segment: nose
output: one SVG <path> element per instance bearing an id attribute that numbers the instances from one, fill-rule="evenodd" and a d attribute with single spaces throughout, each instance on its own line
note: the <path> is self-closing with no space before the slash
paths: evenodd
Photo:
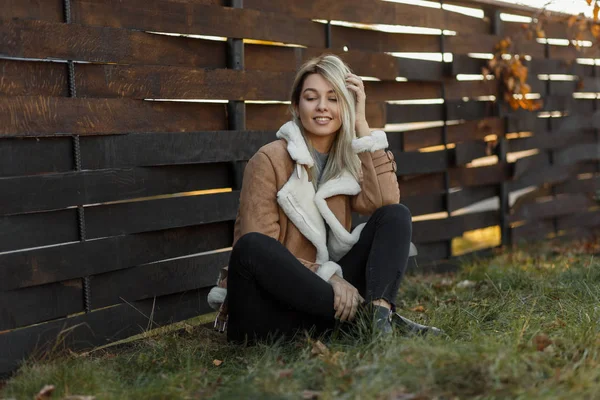
<path id="1" fill-rule="evenodd" d="M 317 104 L 317 109 L 320 111 L 327 110 L 327 100 L 324 98 L 320 98 L 320 99 Z"/>

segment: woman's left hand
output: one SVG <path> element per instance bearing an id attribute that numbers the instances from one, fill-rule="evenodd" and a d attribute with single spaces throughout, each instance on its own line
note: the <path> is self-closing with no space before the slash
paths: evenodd
<path id="1" fill-rule="evenodd" d="M 370 135 L 370 130 L 366 118 L 366 95 L 363 82 L 361 78 L 354 74 L 348 74 L 346 77 L 346 85 L 348 89 L 355 93 L 356 99 L 356 124 L 355 122 L 356 135 L 359 137 Z"/>

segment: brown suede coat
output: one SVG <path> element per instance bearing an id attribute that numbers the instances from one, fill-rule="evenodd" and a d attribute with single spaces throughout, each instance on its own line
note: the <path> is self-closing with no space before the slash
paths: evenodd
<path id="1" fill-rule="evenodd" d="M 315 272 L 318 267 L 315 263 L 317 252 L 316 248 L 300 231 L 292 222 L 277 202 L 277 194 L 287 182 L 295 171 L 296 163 L 291 157 L 285 140 L 281 139 L 264 146 L 252 157 L 245 170 L 239 208 L 234 230 L 234 244 L 244 234 L 250 232 L 259 232 L 274 238 L 280 242 L 306 266 Z M 344 228 L 350 232 L 352 224 L 351 214 L 353 211 L 363 215 L 370 215 L 378 208 L 385 205 L 399 203 L 400 196 L 393 153 L 383 150 L 375 150 L 358 153 L 362 166 L 360 185 L 361 191 L 355 195 L 336 195 L 325 199 L 327 205 Z"/>

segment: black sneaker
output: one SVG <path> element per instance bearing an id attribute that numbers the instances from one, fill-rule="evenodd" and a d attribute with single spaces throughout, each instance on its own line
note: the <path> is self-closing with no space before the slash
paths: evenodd
<path id="1" fill-rule="evenodd" d="M 390 318 L 391 320 L 391 325 L 392 325 L 401 332 L 405 334 L 422 336 L 429 335 L 438 336 L 443 334 L 443 331 L 440 329 L 432 326 L 428 326 L 417 323 L 407 318 L 402 316 L 397 313 L 392 313 Z"/>

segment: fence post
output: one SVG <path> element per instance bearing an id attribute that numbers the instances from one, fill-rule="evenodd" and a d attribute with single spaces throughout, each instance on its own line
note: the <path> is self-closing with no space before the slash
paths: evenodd
<path id="1" fill-rule="evenodd" d="M 75 74 L 75 65 L 72 60 L 68 60 L 67 65 L 68 89 L 69 97 L 74 98 L 78 95 L 76 93 Z M 91 310 L 91 297 L 90 276 L 82 277 L 83 299 L 84 311 L 88 314 Z M 80 242 L 86 242 L 86 234 L 85 213 L 82 205 L 77 205 L 77 222 Z M 81 154 L 80 139 L 79 135 L 73 135 L 73 153 L 75 169 L 77 171 L 82 171 L 81 158 Z M 65 23 L 69 24 L 72 23 L 71 12 L 71 0 L 63 0 L 63 10 Z"/>
<path id="2" fill-rule="evenodd" d="M 510 234 L 510 230 L 507 217 L 510 211 L 508 185 L 506 181 L 502 181 L 499 185 L 498 190 L 500 218 L 501 242 L 502 247 L 512 246 L 512 239 Z M 502 134 L 497 139 L 497 143 L 496 154 L 498 158 L 498 163 L 502 164 L 506 164 L 507 160 L 508 146 L 506 135 L 509 121 L 509 117 L 505 115 L 501 111 L 501 103 L 503 96 L 498 85 L 498 90 L 496 96 L 497 114 L 502 117 L 504 126 Z M 491 34 L 498 36 L 502 36 L 502 21 L 500 17 L 500 11 L 492 7 L 485 7 L 484 12 L 490 23 Z"/>
<path id="3" fill-rule="evenodd" d="M 229 130 L 246 130 L 246 108 L 244 100 L 230 100 L 227 105 L 228 127 Z M 227 38 L 227 67 L 234 70 L 243 71 L 245 67 L 244 44 L 242 39 L 237 39 Z M 244 170 L 247 161 L 235 161 L 231 162 L 233 180 L 232 185 L 232 190 L 240 190 L 241 188 Z M 233 8 L 243 8 L 243 0 L 230 0 L 229 6 Z"/>

